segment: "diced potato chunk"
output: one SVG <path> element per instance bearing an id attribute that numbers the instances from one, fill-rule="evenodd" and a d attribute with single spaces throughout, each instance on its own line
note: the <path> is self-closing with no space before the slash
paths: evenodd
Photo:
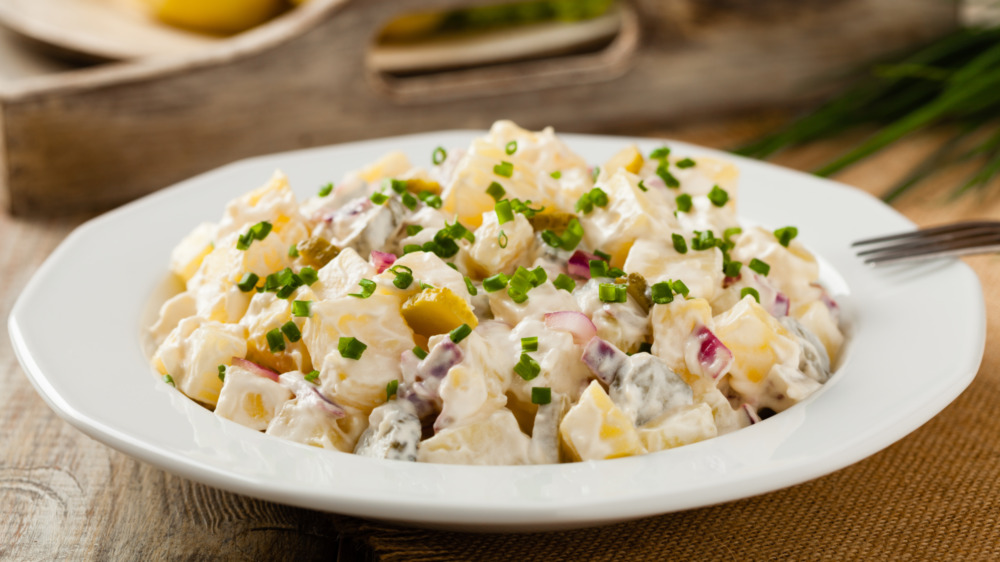
<path id="1" fill-rule="evenodd" d="M 213 241 L 218 228 L 212 223 L 203 223 L 197 227 L 183 239 L 181 243 L 172 251 L 170 268 L 172 272 L 177 274 L 186 284 L 200 267 L 203 260 L 214 248 Z"/>
<path id="2" fill-rule="evenodd" d="M 697 377 L 698 370 L 687 364 L 687 348 L 692 333 L 697 325 L 713 326 L 712 308 L 705 299 L 698 298 L 689 300 L 676 298 L 672 302 L 665 304 L 657 304 L 652 307 L 650 315 L 653 335 L 652 353 L 658 357 L 671 369 L 682 376 L 689 384 Z"/>
<path id="3" fill-rule="evenodd" d="M 638 430 L 639 437 L 647 450 L 653 452 L 681 446 L 716 437 L 718 433 L 713 416 L 713 410 L 708 404 L 703 403 L 689 406 L 679 411 L 669 412 L 662 416 L 649 422 Z"/>
<path id="4" fill-rule="evenodd" d="M 797 364 L 798 345 L 788 332 L 778 321 L 759 305 L 753 297 L 748 295 L 731 309 L 715 318 L 715 334 L 733 354 L 734 360 L 730 373 L 734 380 L 734 387 L 740 380 L 754 384 L 761 382 L 775 364 L 783 363 L 793 358 Z"/>
<path id="5" fill-rule="evenodd" d="M 522 432 L 513 414 L 505 408 L 501 408 L 483 421 L 444 429 L 432 437 L 421 442 L 418 451 L 418 461 L 451 464 L 506 465 L 531 464 L 530 438 Z"/>
<path id="6" fill-rule="evenodd" d="M 218 378 L 218 365 L 229 363 L 234 356 L 244 357 L 246 353 L 246 345 L 243 328 L 237 325 L 204 320 L 198 317 L 191 317 L 181 321 L 170 334 L 154 355 L 153 362 L 161 374 L 171 374 L 178 389 L 191 398 L 210 405 L 216 405 L 223 382 Z"/>
<path id="7" fill-rule="evenodd" d="M 623 169 L 637 175 L 642 168 L 645 160 L 636 145 L 629 145 L 610 158 L 605 164 L 602 171 L 606 172 L 610 176 L 619 170 Z"/>
<path id="8" fill-rule="evenodd" d="M 613 402 L 597 381 L 592 381 L 579 400 L 564 417 L 559 427 L 563 445 L 574 460 L 600 460 L 642 454 L 646 452 L 630 419 Z"/>
<path id="9" fill-rule="evenodd" d="M 415 333 L 428 337 L 449 332 L 463 324 L 467 324 L 474 329 L 478 324 L 478 320 L 467 302 L 446 287 L 436 287 L 424 290 L 412 296 L 403 304 L 402 311 L 403 316 L 407 323 Z"/>
<path id="10" fill-rule="evenodd" d="M 227 368 L 225 382 L 222 388 L 215 414 L 255 430 L 261 431 L 265 429 L 281 406 L 293 397 L 292 393 L 279 383 L 232 364 Z"/>
<path id="11" fill-rule="evenodd" d="M 314 403 L 295 399 L 285 403 L 267 426 L 266 433 L 272 435 L 319 448 L 332 449 L 351 453 L 359 437 L 367 426 L 367 418 L 360 410 L 344 407 L 348 415 L 342 418 L 335 418 Z"/>

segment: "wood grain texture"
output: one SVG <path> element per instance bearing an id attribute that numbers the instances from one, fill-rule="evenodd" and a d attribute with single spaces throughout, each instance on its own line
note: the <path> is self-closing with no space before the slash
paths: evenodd
<path id="1" fill-rule="evenodd" d="M 761 2 L 681 0 L 632 0 L 625 3 L 631 11 L 617 39 L 602 52 L 402 78 L 378 74 L 366 67 L 367 46 L 378 29 L 396 13 L 494 1 L 490 0 L 314 0 L 268 24 L 194 56 L 111 65 L 16 82 L 0 89 L 0 192 L 14 213 L 42 215 L 106 208 L 233 160 L 270 152 L 413 132 L 451 128 L 482 128 L 502 116 L 532 128 L 553 125 L 564 131 L 588 132 L 689 119 L 712 112 L 798 103 L 828 89 L 834 78 L 863 61 L 942 34 L 955 26 L 955 4 L 940 0 L 850 0 L 797 2 L 794 9 L 760 10 Z"/>

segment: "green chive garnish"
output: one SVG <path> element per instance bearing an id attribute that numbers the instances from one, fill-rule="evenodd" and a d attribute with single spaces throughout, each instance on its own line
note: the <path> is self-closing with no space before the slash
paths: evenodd
<path id="1" fill-rule="evenodd" d="M 651 295 L 652 301 L 656 304 L 665 304 L 673 301 L 673 292 L 669 282 L 659 282 L 651 285 Z"/>
<path id="2" fill-rule="evenodd" d="M 412 350 L 412 351 L 418 358 L 418 359 L 422 360 L 427 357 L 428 353 L 420 347 L 419 346 L 415 346 Z"/>
<path id="3" fill-rule="evenodd" d="M 237 284 L 237 287 L 243 292 L 249 292 L 253 290 L 259 280 L 259 276 L 251 272 L 246 272 Z"/>
<path id="4" fill-rule="evenodd" d="M 162 380 L 166 383 L 172 386 L 176 387 L 173 377 L 169 374 L 165 374 L 162 376 Z"/>
<path id="5" fill-rule="evenodd" d="M 289 248 L 288 253 L 288 257 L 294 258 L 299 257 L 299 253 L 297 249 L 297 245 L 296 244 L 292 244 Z"/>
<path id="6" fill-rule="evenodd" d="M 478 290 L 472 282 L 470 278 L 466 276 L 464 279 L 466 287 L 471 296 L 475 296 L 478 294 Z"/>
<path id="7" fill-rule="evenodd" d="M 508 200 L 502 200 L 495 203 L 495 212 L 497 216 L 499 225 L 502 225 L 510 221 L 514 220 L 514 214 L 511 207 L 511 202 Z"/>
<path id="8" fill-rule="evenodd" d="M 640 180 L 638 184 L 638 188 L 642 191 L 647 193 L 648 189 L 645 185 L 644 182 L 644 180 Z"/>
<path id="9" fill-rule="evenodd" d="M 298 274 L 304 284 L 308 286 L 318 281 L 318 275 L 315 269 L 311 267 L 307 266 L 301 269 Z"/>
<path id="10" fill-rule="evenodd" d="M 746 287 L 741 290 L 740 295 L 741 299 L 745 298 L 747 295 L 751 295 L 759 304 L 760 300 L 760 296 L 757 290 L 751 287 Z"/>
<path id="11" fill-rule="evenodd" d="M 793 226 L 788 226 L 786 227 L 780 228 L 774 231 L 775 236 L 781 245 L 787 248 L 792 240 L 798 236 L 798 229 Z"/>
<path id="12" fill-rule="evenodd" d="M 432 163 L 435 165 L 440 165 L 445 161 L 447 157 L 447 153 L 444 148 L 439 146 L 432 151 Z"/>
<path id="13" fill-rule="evenodd" d="M 688 250 L 687 246 L 686 241 L 682 235 L 675 233 L 671 235 L 671 236 L 674 249 L 680 254 L 686 254 Z"/>
<path id="14" fill-rule="evenodd" d="M 403 251 L 404 255 L 411 253 L 416 252 L 422 251 L 422 246 L 415 244 L 408 244 L 404 246 Z"/>
<path id="15" fill-rule="evenodd" d="M 678 212 L 689 212 L 692 207 L 692 199 L 691 195 L 687 194 L 680 194 L 675 199 Z"/>
<path id="16" fill-rule="evenodd" d="M 291 310 L 294 317 L 309 317 L 311 314 L 311 307 L 312 301 L 308 301 L 294 300 L 292 304 Z"/>
<path id="17" fill-rule="evenodd" d="M 531 394 L 531 402 L 534 404 L 543 405 L 551 403 L 551 389 L 548 387 L 533 387 Z"/>
<path id="18" fill-rule="evenodd" d="M 514 368 L 514 372 L 520 376 L 524 381 L 529 381 L 535 378 L 539 375 L 541 368 L 537 361 L 525 353 L 522 353 L 519 361 Z"/>
<path id="19" fill-rule="evenodd" d="M 550 173 L 550 177 L 554 178 L 555 179 L 560 179 L 562 175 L 561 172 L 562 171 L 555 171 Z"/>
<path id="20" fill-rule="evenodd" d="M 325 197 L 329 195 L 332 191 L 335 185 L 331 182 L 320 188 L 318 193 L 319 197 Z"/>
<path id="21" fill-rule="evenodd" d="M 472 333 L 472 328 L 468 326 L 468 324 L 463 323 L 462 325 L 454 329 L 449 333 L 449 337 L 453 343 L 458 343 L 465 339 L 468 335 Z"/>
<path id="22" fill-rule="evenodd" d="M 518 146 L 516 140 L 511 140 L 513 141 L 508 142 L 505 147 L 505 151 L 507 155 L 513 155 L 517 150 Z"/>
<path id="23" fill-rule="evenodd" d="M 728 192 L 716 185 L 715 185 L 709 193 L 707 198 L 717 207 L 722 207 L 728 202 L 729 198 Z"/>
<path id="24" fill-rule="evenodd" d="M 406 232 L 407 236 L 413 236 L 422 231 L 424 227 L 420 225 L 406 225 Z"/>
<path id="25" fill-rule="evenodd" d="M 502 185 L 493 180 L 486 190 L 486 193 L 492 197 L 495 201 L 499 201 L 505 196 L 506 192 Z"/>
<path id="26" fill-rule="evenodd" d="M 605 207 L 608 203 L 608 197 L 606 193 L 600 187 L 594 187 L 589 193 L 590 199 L 595 206 L 601 207 Z"/>
<path id="27" fill-rule="evenodd" d="M 669 172 L 667 162 L 663 161 L 656 169 L 656 173 L 664 182 L 668 188 L 680 188 L 680 183 L 673 174 Z"/>
<path id="28" fill-rule="evenodd" d="M 521 338 L 521 347 L 523 352 L 532 352 L 538 350 L 538 337 L 528 337 L 526 338 Z"/>
<path id="29" fill-rule="evenodd" d="M 763 261 L 756 258 L 753 258 L 748 265 L 749 268 L 754 271 L 765 277 L 769 274 L 770 269 L 770 265 Z"/>
<path id="30" fill-rule="evenodd" d="M 359 285 L 362 287 L 362 291 L 359 293 L 348 294 L 348 296 L 365 299 L 370 297 L 373 293 L 377 285 L 374 281 L 367 279 L 363 279 L 359 281 Z"/>
<path id="31" fill-rule="evenodd" d="M 383 191 L 392 189 L 391 190 L 398 194 L 402 194 L 407 191 L 407 183 L 402 180 L 393 179 L 389 178 L 384 178 L 381 182 L 381 186 Z"/>
<path id="32" fill-rule="evenodd" d="M 363 352 L 367 349 L 367 345 L 353 337 L 339 337 L 338 350 L 342 357 L 349 359 L 357 360 L 361 358 Z"/>
<path id="33" fill-rule="evenodd" d="M 599 286 L 599 297 L 602 302 L 609 303 L 622 303 L 627 302 L 627 284 L 601 283 Z"/>
<path id="34" fill-rule="evenodd" d="M 591 194 L 588 192 L 582 195 L 577 201 L 574 208 L 579 213 L 588 214 L 593 211 L 594 204 L 591 198 Z"/>
<path id="35" fill-rule="evenodd" d="M 553 282 L 553 284 L 556 288 L 564 290 L 571 293 L 575 290 L 576 284 L 574 280 L 567 275 L 560 273 L 557 277 Z"/>
<path id="36" fill-rule="evenodd" d="M 603 259 L 603 260 L 610 261 L 611 257 L 611 255 L 599 249 L 595 249 L 593 253 L 597 256 Z"/>
<path id="37" fill-rule="evenodd" d="M 690 158 L 685 158 L 675 163 L 678 168 L 683 168 L 681 169 L 693 167 L 696 165 L 696 162 Z"/>
<path id="38" fill-rule="evenodd" d="M 225 382 L 226 365 L 222 364 L 219 364 L 217 370 L 218 368 L 218 376 L 219 380 Z"/>
<path id="39" fill-rule="evenodd" d="M 389 196 L 381 192 L 377 192 L 370 195 L 370 200 L 376 205 L 382 205 L 388 201 Z"/>
<path id="40" fill-rule="evenodd" d="M 319 370 L 312 370 L 312 371 L 304 375 L 304 379 L 309 382 L 316 384 L 316 380 L 317 381 L 320 374 Z"/>
<path id="41" fill-rule="evenodd" d="M 534 278 L 530 283 L 535 287 L 539 286 L 547 280 L 548 276 L 546 271 L 543 267 L 539 266 L 534 269 L 531 272 Z"/>
<path id="42" fill-rule="evenodd" d="M 606 261 L 602 260 L 590 260 L 589 265 L 590 273 L 592 278 L 607 277 L 608 275 L 608 266 Z"/>
<path id="43" fill-rule="evenodd" d="M 386 401 L 390 400 L 396 394 L 398 390 L 399 382 L 397 378 L 388 382 L 386 388 Z"/>
<path id="44" fill-rule="evenodd" d="M 402 290 L 406 290 L 412 283 L 414 279 L 412 273 L 412 269 L 406 266 L 400 265 L 395 265 L 388 270 L 395 275 L 393 282 L 394 286 Z"/>
<path id="45" fill-rule="evenodd" d="M 502 161 L 501 164 L 495 165 L 493 169 L 496 175 L 509 178 L 512 177 L 514 167 L 512 163 L 506 161 Z"/>
<path id="46" fill-rule="evenodd" d="M 505 232 L 501 230 L 497 238 L 498 245 L 501 249 L 505 249 L 508 244 L 508 237 Z"/>
<path id="47" fill-rule="evenodd" d="M 740 271 L 743 264 L 739 261 L 730 261 L 725 264 L 723 269 L 726 276 L 731 278 L 735 278 L 740 275 Z"/>
<path id="48" fill-rule="evenodd" d="M 266 338 L 269 348 L 272 353 L 286 350 L 284 337 L 279 328 L 274 328 L 266 333 Z"/>
<path id="49" fill-rule="evenodd" d="M 592 182 L 596 182 L 600 174 L 601 170 L 600 166 L 595 166 L 592 171 Z"/>
<path id="50" fill-rule="evenodd" d="M 406 192 L 401 195 L 401 200 L 402 204 L 410 210 L 415 210 L 418 204 L 417 198 L 413 194 Z"/>
<path id="51" fill-rule="evenodd" d="M 502 273 L 498 273 L 483 280 L 483 287 L 486 292 L 489 293 L 495 292 L 503 289 L 508 285 L 509 277 Z"/>
<path id="52" fill-rule="evenodd" d="M 301 332 L 295 322 L 291 320 L 282 325 L 280 329 L 290 343 L 294 343 L 300 340 L 302 336 Z"/>
<path id="53" fill-rule="evenodd" d="M 671 287 L 675 293 L 687 297 L 689 293 L 688 287 L 680 280 L 675 280 L 671 282 Z"/>
<path id="54" fill-rule="evenodd" d="M 442 206 L 443 202 L 439 196 L 429 191 L 422 191 L 418 194 L 418 198 L 422 201 L 427 205 L 433 208 L 438 209 Z"/>

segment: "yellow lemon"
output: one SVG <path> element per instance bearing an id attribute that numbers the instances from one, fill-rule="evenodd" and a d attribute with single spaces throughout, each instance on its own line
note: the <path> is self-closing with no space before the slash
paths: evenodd
<path id="1" fill-rule="evenodd" d="M 227 34 L 240 32 L 255 26 L 271 18 L 281 11 L 284 4 L 282 0 L 147 0 L 160 20 L 173 25 L 203 31 Z"/>

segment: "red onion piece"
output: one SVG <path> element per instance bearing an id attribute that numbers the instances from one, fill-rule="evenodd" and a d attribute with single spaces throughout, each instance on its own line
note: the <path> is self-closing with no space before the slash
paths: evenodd
<path id="1" fill-rule="evenodd" d="M 339 418 L 347 417 L 346 411 L 338 404 L 326 396 L 316 387 L 312 386 L 313 395 L 318 399 L 317 402 L 322 409 L 334 417 Z"/>
<path id="2" fill-rule="evenodd" d="M 373 250 L 371 252 L 371 259 L 377 273 L 381 273 L 391 266 L 397 258 L 394 254 Z"/>
<path id="3" fill-rule="evenodd" d="M 727 372 L 733 363 L 733 354 L 715 335 L 712 331 L 703 325 L 698 325 L 691 334 L 699 343 L 698 359 L 703 375 L 716 379 Z"/>
<path id="4" fill-rule="evenodd" d="M 231 361 L 233 365 L 244 369 L 254 374 L 268 378 L 276 382 L 280 382 L 279 373 L 248 360 L 234 356 Z"/>
<path id="5" fill-rule="evenodd" d="M 590 261 L 597 260 L 602 260 L 599 256 L 585 252 L 581 250 L 577 250 L 569 259 L 567 263 L 567 270 L 570 275 L 587 279 L 591 279 L 590 270 Z"/>
<path id="6" fill-rule="evenodd" d="M 779 291 L 775 293 L 775 299 L 770 310 L 771 314 L 777 318 L 780 318 L 788 315 L 790 310 L 790 299 L 783 293 Z"/>
<path id="7" fill-rule="evenodd" d="M 741 408 L 744 413 L 748 418 L 751 425 L 758 423 L 762 421 L 757 413 L 755 408 L 749 404 L 743 404 Z"/>
<path id="8" fill-rule="evenodd" d="M 643 185 L 648 188 L 668 189 L 663 179 L 656 175 L 652 175 L 643 179 Z"/>
<path id="9" fill-rule="evenodd" d="M 573 337 L 574 343 L 579 345 L 588 342 L 597 335 L 597 330 L 591 319 L 581 312 L 571 311 L 559 311 L 544 314 L 544 323 L 547 328 L 560 331 L 569 332 Z"/>
<path id="10" fill-rule="evenodd" d="M 628 359 L 627 355 L 610 343 L 595 336 L 587 344 L 581 357 L 583 362 L 599 380 L 609 385 L 613 382 L 618 373 L 625 365 Z"/>
<path id="11" fill-rule="evenodd" d="M 427 417 L 440 407 L 440 402 L 439 388 L 442 380 L 450 369 L 464 359 L 464 355 L 460 347 L 447 339 L 435 346 L 423 360 L 417 365 L 416 372 L 413 376 L 414 380 L 411 384 L 405 380 L 409 377 L 404 373 L 404 383 L 399 386 L 397 393 L 398 397 L 409 401 L 415 407 L 418 417 L 423 418 Z"/>

